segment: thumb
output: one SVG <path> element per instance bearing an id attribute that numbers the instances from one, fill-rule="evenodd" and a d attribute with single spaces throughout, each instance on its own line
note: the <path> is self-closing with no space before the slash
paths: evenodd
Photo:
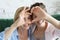
<path id="1" fill-rule="evenodd" d="M 36 18 L 32 20 L 32 24 L 33 23 L 41 20 L 38 18 Z"/>

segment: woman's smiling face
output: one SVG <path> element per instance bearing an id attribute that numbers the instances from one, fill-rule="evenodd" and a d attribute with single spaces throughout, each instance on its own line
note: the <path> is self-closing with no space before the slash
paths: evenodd
<path id="1" fill-rule="evenodd" d="M 32 13 L 32 18 L 33 18 L 33 21 L 35 19 L 38 17 L 36 15 L 34 15 L 34 13 Z M 34 22 L 38 24 L 40 24 L 40 21 Z M 45 10 L 45 8 L 42 9 Z M 39 6 L 40 7 L 40 6 Z M 33 8 L 33 7 L 32 8 Z M 37 13 L 36 14 L 37 14 Z"/>
<path id="2" fill-rule="evenodd" d="M 31 4 L 30 11 L 31 14 L 32 9 L 33 8 L 37 6 L 41 7 L 42 9 L 46 11 L 45 5 L 42 3 L 37 3 L 39 2 L 36 3 L 32 5 Z M 33 20 L 38 17 L 36 16 L 32 13 L 32 17 L 31 15 L 32 20 Z M 35 22 L 38 23 L 40 23 L 40 21 Z"/>

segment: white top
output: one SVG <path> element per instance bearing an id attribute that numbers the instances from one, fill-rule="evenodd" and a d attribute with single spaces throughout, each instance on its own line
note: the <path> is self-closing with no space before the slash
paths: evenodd
<path id="1" fill-rule="evenodd" d="M 60 40 L 60 30 L 55 27 L 50 23 L 48 23 L 48 26 L 45 32 L 45 40 Z"/>

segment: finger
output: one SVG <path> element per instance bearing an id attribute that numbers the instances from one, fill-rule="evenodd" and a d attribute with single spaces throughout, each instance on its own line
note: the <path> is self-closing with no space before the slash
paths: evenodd
<path id="1" fill-rule="evenodd" d="M 24 7 L 24 10 L 26 10 L 26 7 Z"/>
<path id="2" fill-rule="evenodd" d="M 42 9 L 41 7 L 37 6 L 34 8 L 39 9 L 40 12 Z"/>
<path id="3" fill-rule="evenodd" d="M 45 27 L 45 21 L 40 24 L 41 27 Z"/>
<path id="4" fill-rule="evenodd" d="M 37 18 L 36 17 L 33 21 L 32 19 L 32 23 L 39 21 L 41 20 Z"/>
<path id="5" fill-rule="evenodd" d="M 41 7 L 37 6 L 34 8 L 39 8 L 41 12 L 43 9 Z"/>
<path id="6" fill-rule="evenodd" d="M 36 7 L 34 7 L 33 9 L 32 7 L 31 13 L 35 13 L 34 14 L 38 11 Z"/>
<path id="7" fill-rule="evenodd" d="M 33 14 L 28 12 L 26 14 L 28 17 Z"/>
<path id="8" fill-rule="evenodd" d="M 33 13 L 34 7 L 31 9 L 31 13 Z"/>
<path id="9" fill-rule="evenodd" d="M 26 12 L 30 10 L 30 8 L 29 8 L 25 10 L 27 11 Z"/>
<path id="10" fill-rule="evenodd" d="M 28 11 L 31 9 L 29 8 L 25 10 L 26 14 L 31 15 L 30 11 L 29 13 Z"/>
<path id="11" fill-rule="evenodd" d="M 34 7 L 37 8 L 41 8 L 38 6 Z"/>

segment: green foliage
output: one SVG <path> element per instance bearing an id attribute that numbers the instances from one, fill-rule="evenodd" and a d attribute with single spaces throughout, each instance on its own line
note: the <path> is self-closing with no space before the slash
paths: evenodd
<path id="1" fill-rule="evenodd" d="M 4 30 L 6 27 L 11 27 L 9 26 L 13 23 L 13 19 L 0 19 L 0 32 Z"/>
<path id="2" fill-rule="evenodd" d="M 57 18 L 55 19 L 60 20 L 60 14 L 54 14 L 56 15 L 52 15 L 52 17 Z"/>

